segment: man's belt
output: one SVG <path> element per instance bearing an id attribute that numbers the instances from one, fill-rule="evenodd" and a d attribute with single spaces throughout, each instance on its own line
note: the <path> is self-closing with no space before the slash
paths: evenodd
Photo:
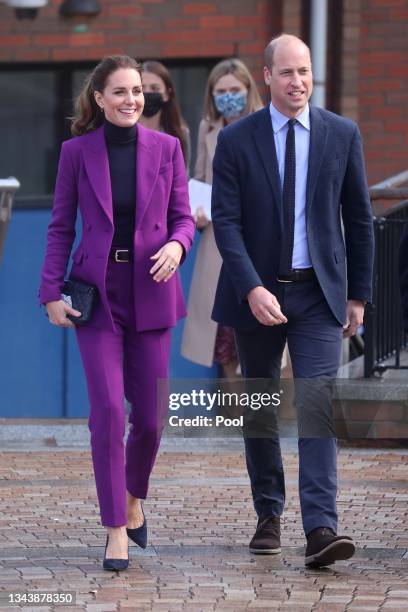
<path id="1" fill-rule="evenodd" d="M 277 282 L 291 282 L 311 280 L 317 278 L 313 268 L 306 268 L 304 269 L 291 269 L 288 274 L 279 274 L 277 278 Z"/>

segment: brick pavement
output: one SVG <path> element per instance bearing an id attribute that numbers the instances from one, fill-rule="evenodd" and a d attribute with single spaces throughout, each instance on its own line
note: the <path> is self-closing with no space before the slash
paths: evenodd
<path id="1" fill-rule="evenodd" d="M 359 550 L 352 560 L 337 563 L 332 569 L 306 570 L 303 564 L 304 546 L 297 493 L 297 460 L 295 443 L 283 440 L 287 487 L 287 504 L 283 523 L 281 556 L 255 557 L 248 554 L 247 545 L 255 526 L 241 442 L 237 440 L 164 440 L 151 482 L 150 496 L 145 508 L 149 526 L 149 546 L 144 552 L 132 544 L 130 548 L 131 564 L 129 570 L 120 574 L 104 572 L 101 568 L 105 539 L 104 528 L 100 526 L 89 451 L 84 426 L 66 425 L 72 437 L 70 443 L 65 430 L 37 439 L 27 425 L 27 436 L 22 436 L 24 451 L 18 450 L 19 439 L 2 433 L 0 463 L 0 591 L 75 590 L 76 606 L 19 608 L 25 610 L 46 611 L 54 609 L 96 611 L 130 610 L 177 611 L 243 610 L 266 611 L 397 611 L 408 610 L 408 451 L 404 449 L 339 449 L 340 487 L 338 501 L 341 527 L 355 538 Z M 17 610 L 3 605 L 0 610 Z"/>

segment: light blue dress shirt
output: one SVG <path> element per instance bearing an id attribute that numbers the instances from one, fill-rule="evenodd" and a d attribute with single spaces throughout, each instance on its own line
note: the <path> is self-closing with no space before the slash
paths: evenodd
<path id="1" fill-rule="evenodd" d="M 307 268 L 312 266 L 308 247 L 306 227 L 306 191 L 310 138 L 310 123 L 309 106 L 307 105 L 301 114 L 296 117 L 295 132 L 296 166 L 295 199 L 295 213 L 294 242 L 292 262 L 292 268 Z M 287 123 L 290 118 L 279 112 L 271 102 L 270 111 L 281 184 L 283 190 L 286 142 L 288 127 Z"/>

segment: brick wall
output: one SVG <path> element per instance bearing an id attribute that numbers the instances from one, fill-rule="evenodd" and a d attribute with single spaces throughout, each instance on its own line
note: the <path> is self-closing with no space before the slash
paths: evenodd
<path id="1" fill-rule="evenodd" d="M 302 0 L 284 0 L 282 8 L 282 31 L 297 36 L 302 37 Z"/>
<path id="2" fill-rule="evenodd" d="M 214 58 L 238 55 L 246 62 L 261 86 L 262 82 L 262 53 L 266 42 L 282 28 L 281 1 L 271 3 L 267 0 L 224 0 L 217 2 L 178 0 L 101 0 L 102 12 L 98 17 L 67 19 L 58 15 L 59 0 L 51 0 L 48 6 L 41 10 L 36 21 L 17 21 L 10 8 L 0 3 L 0 62 L 29 61 L 97 60 L 104 55 L 114 53 L 125 53 L 141 58 Z M 88 31 L 74 31 L 81 24 L 88 25 Z"/>
<path id="3" fill-rule="evenodd" d="M 99 17 L 70 19 L 59 17 L 58 10 L 61 0 L 52 0 L 35 21 L 17 21 L 8 6 L 0 2 L 0 62 L 95 60 L 108 53 L 126 53 L 141 58 L 214 58 L 238 55 L 248 64 L 266 100 L 267 92 L 262 79 L 262 53 L 266 41 L 283 30 L 299 34 L 305 29 L 302 20 L 302 0 L 223 0 L 219 2 L 187 0 L 100 0 L 103 10 Z M 406 84 L 408 69 L 406 60 L 408 49 L 407 23 L 408 19 L 408 0 L 343 0 L 339 69 L 337 75 L 330 73 L 329 84 L 341 93 L 335 110 L 358 121 L 364 138 L 369 184 L 374 183 L 407 168 L 408 122 Z M 75 31 L 82 24 L 88 25 L 88 31 Z"/>
<path id="4" fill-rule="evenodd" d="M 333 402 L 336 431 L 339 438 L 348 439 L 364 439 L 368 441 L 376 439 L 408 439 L 408 409 L 404 400 L 396 401 L 379 400 L 375 401 L 347 400 L 338 401 Z"/>
<path id="5" fill-rule="evenodd" d="M 408 74 L 407 56 L 408 50 L 407 24 L 408 20 L 408 0 L 344 0 L 343 29 L 342 90 L 342 113 L 355 119 L 359 122 L 364 140 L 369 184 L 375 183 L 408 168 L 408 114 L 406 110 L 408 100 L 406 83 Z"/>
<path id="6" fill-rule="evenodd" d="M 358 102 L 359 60 L 360 36 L 361 6 L 361 0 L 344 0 L 341 30 L 341 50 L 342 56 L 337 61 L 337 65 L 341 65 L 341 71 L 338 78 L 341 80 L 340 91 L 340 103 L 338 107 L 339 113 L 356 121 L 359 121 Z M 335 86 L 335 76 L 330 74 L 331 81 Z M 332 65 L 335 72 L 336 61 L 335 57 Z"/>
<path id="7" fill-rule="evenodd" d="M 360 63 L 359 100 L 359 118 L 367 145 L 367 160 L 371 182 L 376 182 L 408 168 L 408 137 L 407 88 L 408 66 L 407 62 L 408 52 L 408 0 L 364 0 L 362 4 Z"/>

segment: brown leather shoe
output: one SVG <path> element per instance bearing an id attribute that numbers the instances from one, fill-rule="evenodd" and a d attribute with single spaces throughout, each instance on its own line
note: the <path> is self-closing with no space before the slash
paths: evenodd
<path id="1" fill-rule="evenodd" d="M 333 563 L 338 560 L 345 560 L 351 558 L 355 552 L 355 546 L 352 540 L 349 536 L 338 536 L 329 528 L 316 528 L 307 535 L 307 543 L 305 555 L 305 565 L 311 568 L 316 568 L 325 566 Z"/>
<path id="2" fill-rule="evenodd" d="M 256 531 L 249 545 L 250 552 L 254 554 L 276 554 L 281 552 L 280 535 L 280 516 L 270 516 L 263 519 L 259 519 Z"/>

